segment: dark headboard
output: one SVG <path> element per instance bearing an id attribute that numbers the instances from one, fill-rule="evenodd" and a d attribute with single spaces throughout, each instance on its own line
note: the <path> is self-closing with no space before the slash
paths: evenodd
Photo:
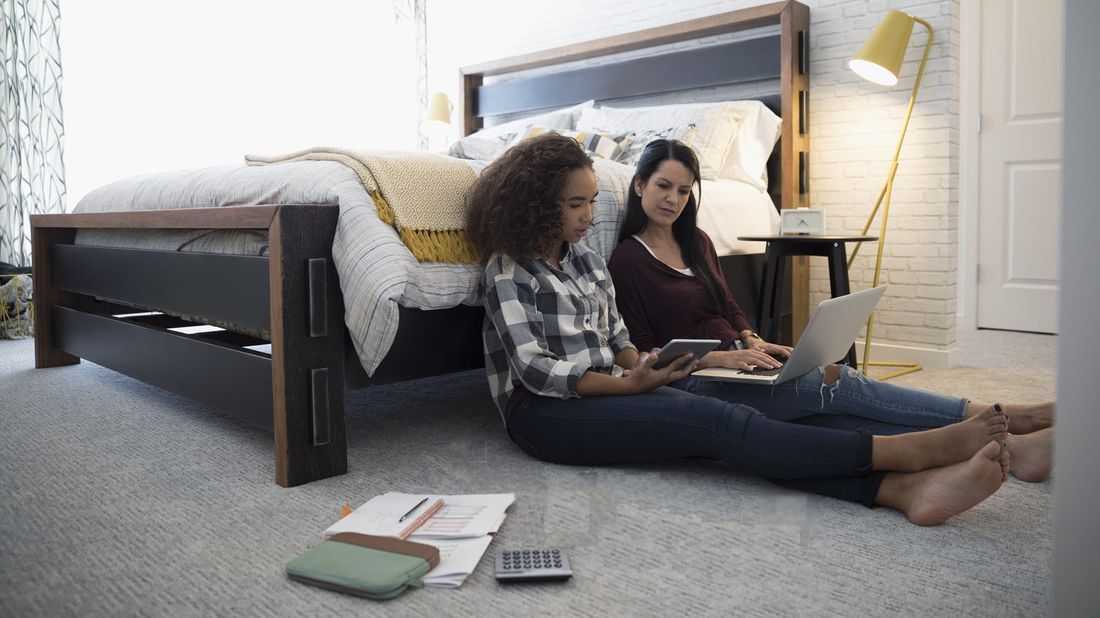
<path id="1" fill-rule="evenodd" d="M 482 117 L 564 107 L 591 99 L 601 101 L 776 79 L 780 78 L 780 35 L 763 37 L 619 61 L 480 86 L 477 90 L 473 111 L 476 116 Z M 773 111 L 780 115 L 781 101 L 777 94 L 768 98 Z M 737 58 L 738 62 L 730 62 L 730 58 Z"/>

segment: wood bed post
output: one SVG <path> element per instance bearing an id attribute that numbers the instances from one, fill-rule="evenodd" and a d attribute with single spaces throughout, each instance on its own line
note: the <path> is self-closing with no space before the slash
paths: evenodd
<path id="1" fill-rule="evenodd" d="M 75 295 L 56 288 L 52 284 L 51 246 L 55 244 L 71 244 L 75 235 L 75 230 L 70 228 L 53 228 L 36 225 L 37 217 L 32 217 L 32 257 L 34 296 L 34 318 L 35 364 L 36 368 L 43 368 L 76 364 L 80 363 L 80 358 L 56 348 L 51 314 L 53 305 L 73 304 Z"/>
<path id="2" fill-rule="evenodd" d="M 483 76 L 479 74 L 468 74 L 460 70 L 460 87 L 458 116 L 460 120 L 460 135 L 466 136 L 482 128 L 483 123 L 482 118 L 476 114 L 476 92 L 483 82 Z"/>
<path id="3" fill-rule="evenodd" d="M 339 208 L 312 206 L 280 206 L 269 228 L 270 260 L 271 361 L 276 471 L 276 482 L 285 488 L 345 473 L 347 469 L 347 459 L 344 376 L 344 307 L 331 251 Z"/>
<path id="4" fill-rule="evenodd" d="M 787 2 L 780 15 L 781 33 L 781 105 L 782 109 L 781 160 L 781 177 L 782 209 L 810 207 L 809 178 L 809 149 L 810 145 L 809 122 L 809 7 L 797 2 Z M 782 324 L 781 332 L 789 334 L 788 344 L 799 339 L 809 318 L 809 258 L 805 256 L 791 256 L 790 261 L 791 320 L 789 324 Z"/>

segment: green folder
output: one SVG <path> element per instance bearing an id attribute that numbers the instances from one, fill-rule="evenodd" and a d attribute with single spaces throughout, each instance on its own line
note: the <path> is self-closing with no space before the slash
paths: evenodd
<path id="1" fill-rule="evenodd" d="M 420 587 L 421 577 L 439 563 L 439 552 L 436 547 L 393 538 L 351 533 L 339 533 L 289 561 L 286 566 L 287 574 L 291 579 L 328 589 L 375 599 L 394 598 L 410 586 Z"/>

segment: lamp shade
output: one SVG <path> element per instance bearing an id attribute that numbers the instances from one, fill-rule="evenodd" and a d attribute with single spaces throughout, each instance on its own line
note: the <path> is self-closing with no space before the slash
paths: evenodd
<path id="1" fill-rule="evenodd" d="M 849 63 L 849 68 L 868 81 L 882 85 L 891 86 L 897 83 L 900 70 L 914 25 L 915 19 L 911 16 L 899 11 L 888 11 L 862 48 Z"/>
<path id="2" fill-rule="evenodd" d="M 431 95 L 429 100 L 424 119 L 424 123 L 440 123 L 450 125 L 451 105 L 447 95 L 442 92 L 436 92 Z"/>

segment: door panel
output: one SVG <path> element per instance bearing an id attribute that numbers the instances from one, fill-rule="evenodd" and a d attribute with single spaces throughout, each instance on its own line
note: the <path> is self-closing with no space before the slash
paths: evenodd
<path id="1" fill-rule="evenodd" d="M 1061 0 L 1013 0 L 982 3 L 980 168 L 978 320 L 978 327 L 1041 332 L 1057 332 L 1058 260 L 1060 207 L 1063 35 Z"/>

